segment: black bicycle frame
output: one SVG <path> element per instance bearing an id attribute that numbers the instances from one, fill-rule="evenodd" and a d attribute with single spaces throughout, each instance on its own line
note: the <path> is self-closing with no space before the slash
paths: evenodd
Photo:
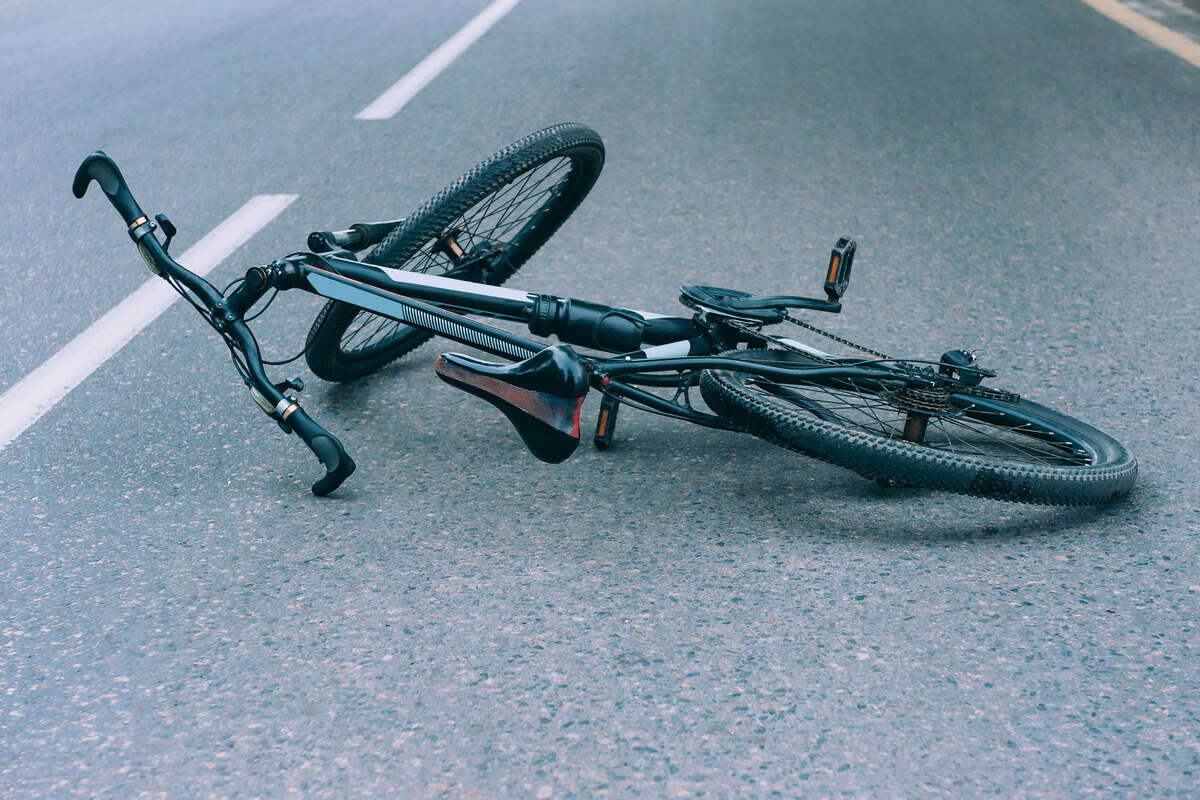
<path id="1" fill-rule="evenodd" d="M 340 258 L 307 254 L 301 257 L 249 270 L 242 286 L 251 287 L 255 300 L 269 289 L 300 289 L 366 310 L 507 359 L 523 360 L 546 348 L 545 342 L 531 340 L 464 316 L 443 306 L 473 313 L 537 325 L 537 307 L 568 300 L 448 278 L 386 269 Z M 655 411 L 709 427 L 733 429 L 723 418 L 692 409 L 612 378 L 613 369 L 627 374 L 661 372 L 655 353 L 687 353 L 693 347 L 704 347 L 699 338 L 639 349 L 613 359 L 583 358 L 592 367 L 592 386 Z M 602 320 L 608 314 L 646 316 L 667 321 L 659 329 L 694 329 L 691 320 L 664 317 L 570 299 L 575 308 L 586 308 L 589 318 Z M 742 362 L 691 356 L 666 368 L 678 372 L 713 366 L 738 367 Z M 767 366 L 764 374 L 784 375 L 786 370 Z"/>
<path id="2" fill-rule="evenodd" d="M 477 282 L 482 276 L 469 274 L 480 262 L 459 265 L 450 273 L 474 277 L 475 281 L 392 270 L 340 257 L 336 252 L 303 254 L 249 269 L 240 283 L 226 295 L 175 261 L 167 251 L 176 229 L 163 214 L 151 221 L 137 204 L 114 161 L 99 150 L 86 158 L 77 171 L 72 191 L 80 198 L 95 180 L 127 224 L 129 234 L 150 269 L 188 298 L 225 340 L 256 403 L 286 431 L 297 433 L 328 470 L 311 488 L 319 496 L 334 491 L 356 468 L 340 442 L 312 419 L 286 391 L 296 387 L 290 382 L 273 383 L 267 376 L 256 339 L 246 323 L 246 314 L 268 291 L 298 289 L 358 307 L 506 359 L 525 360 L 548 346 L 465 316 L 457 311 L 527 323 L 533 335 L 554 335 L 562 341 L 618 355 L 614 357 L 582 356 L 590 385 L 615 399 L 707 427 L 733 429 L 723 418 L 692 409 L 686 394 L 701 369 L 729 369 L 786 383 L 802 372 L 806 379 L 866 378 L 885 384 L 913 383 L 913 375 L 900 375 L 884 365 L 784 367 L 711 355 L 720 342 L 702 313 L 691 319 L 638 312 L 574 299 L 527 293 Z M 671 401 L 630 384 L 636 375 L 649 385 L 677 386 L 677 396 Z M 380 234 L 387 222 L 361 236 Z M 154 232 L 161 228 L 167 236 L 162 243 Z M 674 384 L 661 373 L 675 373 Z"/>
<path id="3" fill-rule="evenodd" d="M 521 360 L 540 351 L 547 345 L 474 320 L 446 308 L 536 325 L 538 304 L 551 304 L 586 309 L 586 320 L 599 324 L 615 315 L 623 320 L 627 315 L 663 320 L 661 328 L 697 332 L 694 320 L 659 316 L 572 299 L 559 298 L 439 276 L 382 268 L 346 259 L 307 255 L 296 264 L 301 276 L 278 288 L 301 288 L 324 297 L 344 302 L 505 358 Z M 730 369 L 786 383 L 802 369 L 806 380 L 847 378 L 868 379 L 900 385 L 905 381 L 888 369 L 872 366 L 782 367 L 711 355 L 705 338 L 697 336 L 608 357 L 584 356 L 593 373 L 592 385 L 604 392 L 639 403 L 656 411 L 709 427 L 728 429 L 733 427 L 721 417 L 699 411 L 618 380 L 618 377 L 668 372 L 683 375 L 698 374 L 701 369 Z M 564 325 L 567 342 L 601 348 L 594 335 L 589 342 L 572 341 L 570 320 Z M 681 388 L 687 385 L 683 380 L 674 382 Z"/>

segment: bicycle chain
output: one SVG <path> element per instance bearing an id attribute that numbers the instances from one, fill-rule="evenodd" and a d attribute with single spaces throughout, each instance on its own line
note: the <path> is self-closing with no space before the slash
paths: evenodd
<path id="1" fill-rule="evenodd" d="M 811 359 L 831 364 L 836 364 L 836 360 L 819 357 L 806 350 L 788 344 L 774 337 L 761 332 L 761 328 L 739 322 L 731 318 L 721 318 L 720 324 L 731 328 L 748 337 L 765 341 L 770 341 L 782 348 L 794 352 L 800 353 Z M 784 319 L 789 322 L 856 350 L 880 359 L 891 360 L 891 356 L 857 344 L 845 338 L 819 328 L 811 324 L 785 314 Z"/>
<path id="2" fill-rule="evenodd" d="M 825 337 L 856 350 L 865 353 L 881 359 L 890 360 L 891 356 L 857 344 L 845 338 L 819 328 L 809 323 L 791 316 L 785 313 L 784 319 L 793 324 Z"/>
<path id="3" fill-rule="evenodd" d="M 836 360 L 819 357 L 801 348 L 793 346 L 761 332 L 761 328 L 738 322 L 730 318 L 722 318 L 721 323 L 751 338 L 772 342 L 781 348 L 804 355 L 811 359 L 830 364 L 836 364 Z M 880 359 L 898 361 L 892 357 L 867 347 L 863 346 L 785 313 L 784 319 L 788 322 L 858 351 Z M 979 386 L 970 386 L 963 384 L 955 390 L 959 393 L 1011 403 L 1019 402 L 1021 396 L 1016 393 Z M 913 366 L 898 362 L 895 366 L 919 374 L 930 370 L 922 370 Z"/>

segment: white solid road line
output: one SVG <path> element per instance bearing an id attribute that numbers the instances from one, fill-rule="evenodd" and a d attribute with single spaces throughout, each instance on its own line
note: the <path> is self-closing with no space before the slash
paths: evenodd
<path id="1" fill-rule="evenodd" d="M 0 396 L 0 450 L 5 448 L 178 299 L 179 295 L 162 279 L 154 276 L 47 360 Z M 242 245 L 299 197 L 292 194 L 256 195 L 176 259 L 197 274 L 205 275 Z"/>
<path id="2" fill-rule="evenodd" d="M 497 22 L 518 4 L 519 0 L 495 0 L 449 39 L 436 49 L 368 106 L 356 115 L 354 119 L 373 120 L 389 119 L 481 37 Z"/>
<path id="3" fill-rule="evenodd" d="M 1145 39 L 1174 54 L 1196 67 L 1200 67 L 1200 45 L 1190 39 L 1114 0 L 1081 0 L 1097 11 L 1124 26 Z"/>

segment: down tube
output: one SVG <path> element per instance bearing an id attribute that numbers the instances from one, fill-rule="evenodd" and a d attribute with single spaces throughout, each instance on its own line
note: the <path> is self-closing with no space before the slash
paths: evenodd
<path id="1" fill-rule="evenodd" d="M 509 359 L 522 360 L 544 349 L 546 344 L 530 340 L 423 302 L 393 294 L 361 282 L 309 266 L 305 271 L 305 278 L 312 290 L 319 295 L 370 311 L 431 332 L 435 334 Z"/>

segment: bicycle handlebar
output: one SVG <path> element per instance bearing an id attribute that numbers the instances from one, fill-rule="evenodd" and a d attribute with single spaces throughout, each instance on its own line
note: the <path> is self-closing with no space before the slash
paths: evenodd
<path id="1" fill-rule="evenodd" d="M 226 297 L 204 279 L 171 258 L 154 234 L 155 223 L 150 222 L 134 198 L 116 163 L 102 151 L 95 151 L 84 159 L 75 175 L 72 188 L 76 198 L 83 198 L 91 182 L 96 181 L 125 222 L 129 233 L 159 276 L 170 276 L 192 292 L 208 313 L 206 319 L 223 335 L 232 347 L 235 341 L 245 358 L 248 375 L 244 376 L 248 386 L 267 403 L 262 408 L 289 432 L 295 432 L 326 468 L 326 475 L 311 486 L 311 490 L 317 497 L 332 493 L 357 467 L 339 441 L 310 417 L 295 401 L 288 398 L 267 377 L 256 340 L 242 318 L 245 311 L 266 290 L 265 286 L 256 287 L 250 298 L 232 298 L 236 290 Z"/>
<path id="2" fill-rule="evenodd" d="M 312 485 L 311 490 L 315 496 L 330 495 L 357 467 L 338 439 L 316 422 L 293 400 L 285 396 L 280 388 L 271 383 L 265 372 L 256 340 L 244 321 L 239 318 L 227 324 L 224 331 L 238 343 L 246 358 L 247 384 L 255 389 L 273 408 L 261 407 L 274 419 L 280 422 L 286 431 L 295 432 L 327 470 L 325 476 Z"/>
<path id="3" fill-rule="evenodd" d="M 73 183 L 73 193 L 78 198 L 83 198 L 91 181 L 95 180 L 128 226 L 132 226 L 135 221 L 146 216 L 133 197 L 123 176 L 114 161 L 102 151 L 95 151 L 84 159 L 75 175 Z"/>

